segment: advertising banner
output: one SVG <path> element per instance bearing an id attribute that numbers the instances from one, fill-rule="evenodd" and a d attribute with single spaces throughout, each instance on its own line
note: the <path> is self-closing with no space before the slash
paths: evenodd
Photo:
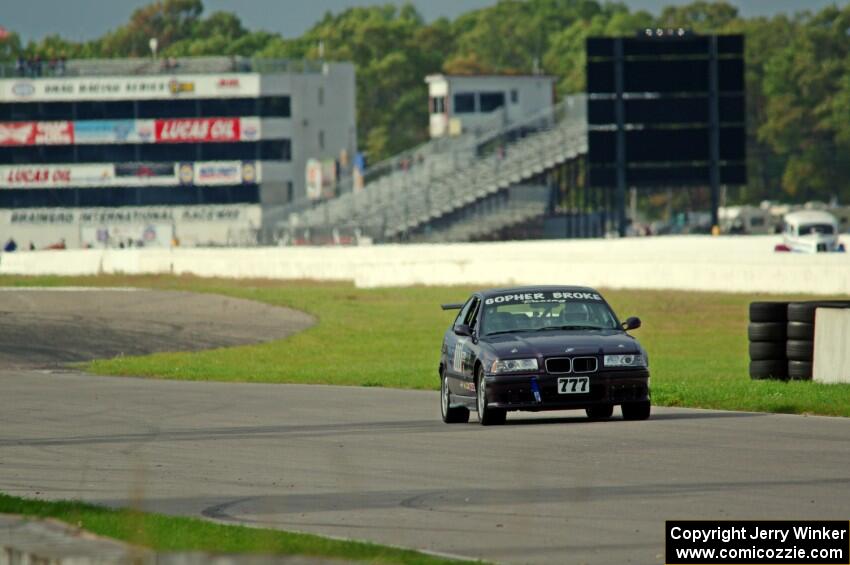
<path id="1" fill-rule="evenodd" d="M 93 226 L 81 226 L 80 235 L 82 247 L 170 247 L 174 236 L 174 226 L 170 223 L 162 224 L 146 223 L 128 224 Z"/>
<path id="2" fill-rule="evenodd" d="M 174 163 L 163 163 L 157 162 L 155 163 L 123 163 L 114 165 L 116 178 L 134 177 L 142 177 L 146 178 L 155 177 L 164 177 L 173 178 L 175 174 Z"/>
<path id="3" fill-rule="evenodd" d="M 336 161 L 332 159 L 326 159 L 321 162 L 322 168 L 322 196 L 327 199 L 333 198 L 336 193 L 336 186 L 338 178 L 338 167 Z"/>
<path id="4" fill-rule="evenodd" d="M 309 200 L 316 200 L 321 198 L 322 184 L 322 166 L 321 161 L 314 159 L 309 159 L 306 164 L 305 176 L 306 180 L 306 195 Z"/>
<path id="5" fill-rule="evenodd" d="M 14 122 L 0 123 L 0 145 L 4 146 L 19 145 L 57 145 L 74 143 L 74 128 L 72 122 L 64 121 L 51 121 L 49 122 Z"/>
<path id="6" fill-rule="evenodd" d="M 22 165 L 0 166 L 0 187 L 7 188 L 52 188 L 74 186 L 101 186 L 113 184 L 115 177 L 114 166 L 110 164 L 89 164 L 85 165 Z"/>
<path id="7" fill-rule="evenodd" d="M 240 120 L 236 118 L 189 118 L 185 119 L 160 119 L 155 121 L 155 140 L 159 143 L 213 142 L 222 142 L 237 141 L 241 140 L 240 131 Z"/>
<path id="8" fill-rule="evenodd" d="M 337 164 L 335 160 L 328 159 L 324 160 L 309 159 L 306 164 L 306 193 L 309 200 L 317 200 L 323 198 L 332 198 L 336 192 L 337 174 Z"/>
<path id="9" fill-rule="evenodd" d="M 240 121 L 240 141 L 255 141 L 261 139 L 261 120 L 257 117 L 243 117 L 239 119 Z"/>
<path id="10" fill-rule="evenodd" d="M 181 185 L 214 186 L 252 184 L 261 182 L 261 163 L 253 161 L 211 161 L 207 162 L 179 163 L 64 164 L 60 165 L 12 165 L 0 166 L 0 188 L 75 188 L 144 186 L 176 186 Z"/>
<path id="11" fill-rule="evenodd" d="M 77 144 L 100 144 L 123 143 L 146 143 L 154 141 L 154 125 L 153 120 L 92 120 L 74 122 L 75 140 Z"/>
<path id="12" fill-rule="evenodd" d="M 217 162 L 203 162 L 195 163 L 194 168 L 194 184 L 201 186 L 242 184 L 241 161 L 219 161 Z"/>
<path id="13" fill-rule="evenodd" d="M 104 120 L 33 122 L 0 122 L 0 146 L 23 145 L 110 144 L 137 143 L 193 143 L 216 142 L 253 141 L 260 139 L 260 119 L 255 117 L 236 118 L 202 118 L 146 120 Z"/>
<path id="14" fill-rule="evenodd" d="M 12 102 L 102 100 L 167 99 L 184 98 L 222 98 L 258 96 L 260 92 L 260 76 L 255 73 L 226 73 L 218 75 L 155 75 L 122 77 L 46 78 L 31 79 L 20 78 L 0 80 L 0 99 Z"/>

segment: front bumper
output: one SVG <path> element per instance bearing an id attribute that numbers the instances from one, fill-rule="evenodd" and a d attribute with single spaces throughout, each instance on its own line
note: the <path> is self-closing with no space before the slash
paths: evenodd
<path id="1" fill-rule="evenodd" d="M 569 374 L 553 375 L 545 373 L 532 375 L 485 375 L 487 401 L 489 407 L 511 410 L 521 410 L 532 411 L 586 408 L 601 405 L 646 401 L 650 399 L 649 382 L 649 372 L 646 368 L 611 371 L 603 371 L 587 374 Z M 590 379 L 590 391 L 584 394 L 559 394 L 558 389 L 558 378 L 586 376 Z M 534 398 L 532 379 L 536 379 L 540 395 L 540 402 Z"/>

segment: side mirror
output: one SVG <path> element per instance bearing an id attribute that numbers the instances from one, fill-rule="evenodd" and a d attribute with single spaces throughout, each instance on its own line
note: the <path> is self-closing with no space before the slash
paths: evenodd
<path id="1" fill-rule="evenodd" d="M 454 327 L 454 333 L 459 336 L 463 336 L 470 337 L 472 334 L 471 328 L 466 324 L 459 324 Z"/>
<path id="2" fill-rule="evenodd" d="M 630 317 L 622 323 L 622 328 L 627 331 L 637 329 L 641 327 L 641 320 L 636 317 Z"/>

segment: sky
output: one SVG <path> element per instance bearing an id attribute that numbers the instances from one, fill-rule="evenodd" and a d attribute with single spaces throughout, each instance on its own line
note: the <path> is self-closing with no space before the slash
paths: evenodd
<path id="1" fill-rule="evenodd" d="M 0 26 L 19 33 L 24 40 L 39 39 L 46 35 L 56 33 L 73 40 L 85 40 L 94 38 L 126 22 L 135 8 L 148 4 L 152 0 L 3 0 L 0 9 Z M 388 3 L 393 0 L 204 0 L 205 13 L 220 10 L 236 12 L 249 30 L 262 29 L 280 33 L 287 37 L 297 37 L 323 16 L 326 11 L 340 11 L 350 6 Z M 831 4 L 846 5 L 850 0 L 733 0 L 743 16 L 772 15 L 779 12 L 792 13 L 806 9 L 815 10 Z M 494 4 L 497 0 L 412 0 L 420 12 L 429 21 L 443 16 L 453 18 L 466 11 Z M 643 9 L 657 14 L 664 5 L 689 3 L 689 0 L 624 0 L 634 10 Z"/>

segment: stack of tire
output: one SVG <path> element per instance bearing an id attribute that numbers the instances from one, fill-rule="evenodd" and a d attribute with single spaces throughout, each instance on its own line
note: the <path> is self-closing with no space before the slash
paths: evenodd
<path id="1" fill-rule="evenodd" d="M 749 370 L 751 379 L 772 379 L 787 380 L 789 376 L 789 368 L 786 347 L 787 313 L 789 302 L 751 302 L 749 309 L 749 322 L 748 330 L 750 363 Z"/>
<path id="2" fill-rule="evenodd" d="M 815 312 L 817 308 L 843 308 L 850 307 L 850 303 L 843 301 L 808 301 L 789 303 L 787 311 L 787 341 L 786 352 L 788 360 L 788 368 L 789 378 L 801 380 L 811 380 L 813 372 L 812 367 L 814 348 L 814 332 Z"/>
<path id="3" fill-rule="evenodd" d="M 850 301 L 806 301 L 802 302 L 754 302 L 750 304 L 750 322 L 748 330 L 750 361 L 750 375 L 752 379 L 811 380 L 814 345 L 814 322 L 816 309 L 825 307 L 840 308 L 850 307 Z"/>

